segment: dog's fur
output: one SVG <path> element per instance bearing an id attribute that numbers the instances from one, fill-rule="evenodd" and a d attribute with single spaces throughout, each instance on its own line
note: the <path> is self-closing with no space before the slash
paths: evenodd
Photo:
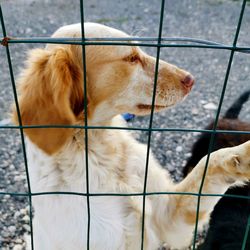
<path id="1" fill-rule="evenodd" d="M 242 245 L 250 212 L 250 200 L 244 199 L 238 199 L 226 197 L 222 197 L 216 205 L 211 215 L 208 233 L 204 243 L 200 246 L 199 250 L 238 250 L 242 249 Z M 223 130 L 250 131 L 250 123 L 241 121 L 238 118 L 243 105 L 248 99 L 250 94 L 250 91 L 246 91 L 238 98 L 226 112 L 223 118 L 219 119 L 218 124 L 218 129 Z M 192 151 L 192 155 L 184 168 L 184 177 L 193 169 L 203 156 L 207 154 L 209 146 L 210 134 L 204 133 L 198 139 L 193 146 Z M 236 134 L 221 133 L 215 135 L 215 142 L 212 151 L 214 151 L 225 147 L 236 146 L 249 140 L 250 140 L 250 134 Z M 243 196 L 250 196 L 250 182 L 248 184 L 242 187 L 235 187 L 230 189 L 225 193 L 227 194 Z M 205 128 L 211 130 L 214 126 L 214 120 Z M 249 233 L 247 244 L 246 249 L 250 249 L 250 235 Z"/>
<path id="2" fill-rule="evenodd" d="M 30 52 L 27 65 L 20 78 L 20 92 L 19 99 L 21 115 L 23 125 L 84 124 L 83 102 L 88 102 L 88 125 L 125 126 L 118 115 L 124 112 L 128 112 L 138 115 L 150 114 L 154 78 L 155 58 L 151 57 L 131 43 L 132 46 L 86 46 L 87 92 L 87 100 L 83 100 L 83 71 L 81 46 L 65 45 L 49 45 L 44 49 L 36 49 Z M 25 131 L 27 138 L 27 150 L 32 192 L 64 191 L 86 193 L 86 174 L 84 141 L 85 133 L 82 129 L 57 128 L 27 129 Z M 88 129 L 89 192 L 93 193 L 143 193 L 147 147 L 139 143 L 126 131 L 102 129 Z M 33 197 L 34 214 L 34 244 L 36 250 L 59 250 L 65 249 L 75 250 L 86 249 L 88 216 L 86 197 L 69 195 L 41 195 Z M 141 249 L 142 196 L 90 196 L 90 249 L 130 249 Z M 156 249 L 162 242 L 166 242 L 169 246 L 180 249 L 188 245 L 191 240 L 196 218 L 197 196 L 187 195 L 152 195 L 146 197 L 144 244 L 144 249 Z M 250 142 L 237 147 L 220 150 L 212 154 L 203 190 L 204 193 L 224 193 L 230 185 L 241 185 L 250 178 Z M 155 110 L 160 111 L 181 101 L 191 89 L 191 84 L 186 84 L 185 80 L 189 73 L 163 61 L 160 61 L 157 85 Z M 191 173 L 180 184 L 174 184 L 167 173 L 150 153 L 147 183 L 147 192 L 198 192 L 206 159 L 202 159 Z M 125 33 L 102 25 L 87 23 L 85 27 L 86 37 L 129 37 Z M 202 197 L 200 205 L 199 222 L 200 227 L 207 222 L 210 212 L 220 197 Z M 81 37 L 80 24 L 61 27 L 52 37 Z M 17 115 L 14 111 L 14 119 L 17 124 Z"/>

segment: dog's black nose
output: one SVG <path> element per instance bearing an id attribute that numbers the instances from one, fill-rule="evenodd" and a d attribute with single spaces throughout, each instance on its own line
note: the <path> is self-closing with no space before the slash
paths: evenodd
<path id="1" fill-rule="evenodd" d="M 188 75 L 182 80 L 181 81 L 181 82 L 185 87 L 190 88 L 192 87 L 195 81 L 194 77 L 190 74 Z"/>

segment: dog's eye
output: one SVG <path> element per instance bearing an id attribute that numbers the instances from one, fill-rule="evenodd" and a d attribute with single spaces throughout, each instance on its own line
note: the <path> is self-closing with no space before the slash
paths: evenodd
<path id="1" fill-rule="evenodd" d="M 135 64 L 136 63 L 140 62 L 140 59 L 138 55 L 132 55 L 130 58 L 129 62 L 130 60 L 130 62 Z"/>
<path id="2" fill-rule="evenodd" d="M 132 64 L 136 64 L 140 62 L 141 61 L 140 58 L 137 54 L 132 54 L 134 55 L 131 55 L 125 58 L 125 61 L 127 61 L 131 63 Z"/>

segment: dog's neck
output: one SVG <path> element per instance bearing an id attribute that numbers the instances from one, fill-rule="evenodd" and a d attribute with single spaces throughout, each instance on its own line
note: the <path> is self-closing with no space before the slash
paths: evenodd
<path id="1" fill-rule="evenodd" d="M 108 138 L 112 131 L 112 133 L 118 130 L 113 129 L 110 129 L 110 127 L 127 127 L 127 125 L 124 119 L 119 115 L 112 118 L 111 120 L 103 121 L 97 124 L 93 123 L 91 119 L 88 120 L 86 129 L 85 127 L 84 129 L 85 124 L 84 115 L 82 115 L 80 120 L 78 119 L 79 123 L 77 124 L 83 126 L 83 128 L 75 128 L 73 134 L 72 139 L 79 149 L 85 149 L 85 147 L 86 143 L 90 144 L 91 146 L 91 142 L 95 142 L 102 138 L 103 139 Z M 89 134 L 88 135 L 88 141 L 87 143 L 85 133 Z M 92 127 L 93 128 L 88 128 L 88 127 Z"/>

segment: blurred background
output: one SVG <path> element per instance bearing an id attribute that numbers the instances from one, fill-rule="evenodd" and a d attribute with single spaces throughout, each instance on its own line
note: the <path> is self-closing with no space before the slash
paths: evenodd
<path id="1" fill-rule="evenodd" d="M 196 83 L 191 93 L 184 102 L 173 108 L 154 115 L 153 128 L 170 128 L 203 129 L 215 117 L 224 81 L 230 54 L 229 50 L 189 48 L 162 48 L 160 58 L 174 64 L 191 72 L 196 77 Z M 162 37 L 189 37 L 208 40 L 232 46 L 241 8 L 242 1 L 220 0 L 168 0 L 165 5 Z M 1 0 L 1 4 L 6 27 L 7 35 L 12 37 L 48 37 L 58 28 L 64 25 L 80 22 L 80 13 L 79 0 Z M 124 31 L 134 36 L 147 37 L 158 37 L 161 4 L 161 0 L 84 0 L 85 21 L 101 23 Z M 7 129 L 0 129 L 0 192 L 22 192 L 27 191 L 27 185 L 19 131 Z M 195 132 L 153 132 L 151 147 L 159 162 L 167 168 L 176 181 L 182 180 L 182 169 L 191 154 L 191 148 L 199 133 Z M 29 231 L 28 199 L 24 197 L 13 197 L 5 195 L 0 197 L 0 249 L 6 250 L 11 249 L 19 250 L 24 249 L 23 235 Z M 221 111 L 221 116 L 241 93 L 250 89 L 250 54 L 246 54 L 235 52 L 234 58 Z M 1 45 L 0 50 L 0 125 L 10 124 L 9 115 L 11 105 L 14 101 L 5 48 Z M 42 44 L 10 44 L 10 50 L 15 77 L 17 77 L 24 63 L 28 49 L 45 46 Z M 250 4 L 247 4 L 237 45 L 250 47 Z M 150 117 L 136 117 L 127 125 L 139 127 L 148 127 Z M 240 119 L 250 123 L 250 105 L 246 102 L 240 114 Z M 147 142 L 146 132 L 136 132 L 135 136 L 142 142 Z M 153 56 L 156 56 L 156 48 L 142 48 Z M 0 27 L 0 38 L 2 38 L 2 32 Z"/>

